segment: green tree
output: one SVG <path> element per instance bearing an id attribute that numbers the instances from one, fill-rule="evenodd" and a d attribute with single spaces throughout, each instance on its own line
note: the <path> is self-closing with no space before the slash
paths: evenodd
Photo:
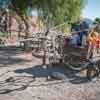
<path id="1" fill-rule="evenodd" d="M 95 21 L 94 22 L 98 24 L 100 24 L 100 18 L 99 17 L 95 18 Z"/>
<path id="2" fill-rule="evenodd" d="M 37 6 L 39 13 L 39 15 L 43 17 L 48 22 L 52 24 L 52 22 L 55 26 L 56 25 L 60 24 L 64 22 L 69 22 L 69 23 L 77 21 L 80 16 L 82 8 L 83 8 L 86 3 L 86 0 L 42 0 L 38 2 L 37 1 Z"/>
<path id="3" fill-rule="evenodd" d="M 31 1 L 27 0 L 11 0 L 12 3 L 15 9 L 16 7 L 18 11 L 18 9 L 19 9 L 21 13 L 25 15 L 27 13 L 25 13 L 28 7 L 31 6 L 34 8 L 36 8 L 38 12 L 39 16 L 40 16 L 45 20 L 50 23 L 53 23 L 54 25 L 59 24 L 65 22 L 74 22 L 79 18 L 81 11 L 84 6 L 86 2 L 86 0 L 29 0 Z"/>
<path id="4" fill-rule="evenodd" d="M 60 24 L 64 22 L 68 23 L 72 23 L 78 20 L 80 16 L 82 8 L 85 6 L 87 0 L 1 0 L 0 1 L 7 1 L 7 2 L 9 1 L 9 3 L 6 4 L 9 4 L 9 9 L 10 9 L 15 12 L 20 16 L 24 23 L 26 27 L 26 38 L 28 35 L 28 27 L 29 29 L 28 23 L 28 19 L 26 11 L 27 11 L 28 7 L 32 7 L 33 9 L 37 9 L 38 15 L 46 24 L 48 26 L 54 26 Z"/>

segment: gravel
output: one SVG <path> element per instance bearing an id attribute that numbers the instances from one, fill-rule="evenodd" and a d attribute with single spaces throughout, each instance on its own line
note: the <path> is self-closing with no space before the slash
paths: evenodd
<path id="1" fill-rule="evenodd" d="M 41 60 L 36 58 L 32 57 L 30 53 L 29 54 L 23 53 L 17 54 L 17 58 L 26 59 L 26 60 L 30 58 L 30 60 L 31 61 L 26 62 L 28 61 L 17 63 L 9 63 L 0 68 L 0 73 L 1 77 L 0 78 L 0 100 L 100 100 L 100 80 L 99 78 L 94 81 L 87 81 L 86 78 L 81 78 L 76 76 L 77 72 L 74 72 L 69 69 L 66 68 L 61 66 L 59 70 L 59 68 L 58 66 L 56 67 L 52 67 L 52 70 L 51 68 L 43 69 L 42 68 L 40 65 L 42 64 Z M 56 72 L 56 76 L 58 72 L 62 74 L 59 75 L 62 75 L 65 79 L 65 74 L 68 81 L 60 79 L 59 80 L 55 79 L 51 80 L 47 80 L 47 78 L 52 72 Z M 5 49 L 6 53 L 4 51 L 0 51 L 5 53 L 0 53 L 0 59 L 2 59 L 2 56 L 6 55 L 6 57 L 8 53 Z M 9 54 L 9 56 L 15 56 L 15 53 L 14 55 Z M 9 81 L 6 80 L 9 79 Z M 28 56 L 29 58 L 27 58 Z M 5 91 L 6 89 L 6 93 Z M 19 55 L 21 56 L 18 56 Z M 14 58 L 15 59 L 16 57 Z M 2 62 L 1 63 L 2 65 Z"/>

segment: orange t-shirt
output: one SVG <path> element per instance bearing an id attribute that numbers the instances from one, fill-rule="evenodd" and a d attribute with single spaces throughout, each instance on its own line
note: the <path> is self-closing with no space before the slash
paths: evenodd
<path id="1" fill-rule="evenodd" d="M 88 46 L 92 43 L 94 47 L 97 47 L 98 45 L 98 41 L 99 37 L 98 39 L 98 33 L 97 32 L 93 32 L 91 37 L 90 33 L 87 39 Z"/>
<path id="2" fill-rule="evenodd" d="M 100 34 L 98 37 L 98 46 L 100 49 Z"/>

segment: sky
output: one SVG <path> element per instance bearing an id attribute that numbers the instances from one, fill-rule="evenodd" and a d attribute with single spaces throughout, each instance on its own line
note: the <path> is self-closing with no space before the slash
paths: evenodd
<path id="1" fill-rule="evenodd" d="M 93 20 L 97 17 L 100 17 L 100 0 L 88 0 L 88 2 L 85 8 L 83 9 L 82 14 L 83 17 L 89 18 Z"/>

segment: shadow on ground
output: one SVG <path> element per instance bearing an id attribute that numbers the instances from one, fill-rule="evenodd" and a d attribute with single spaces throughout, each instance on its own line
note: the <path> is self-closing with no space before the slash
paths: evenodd
<path id="1" fill-rule="evenodd" d="M 20 91 L 24 90 L 28 87 L 30 83 L 34 81 L 34 78 L 33 77 L 25 76 L 12 76 L 14 77 L 10 77 L 6 79 L 4 80 L 6 81 L 0 81 L 0 94 L 5 94 L 16 91 Z"/>
<path id="2" fill-rule="evenodd" d="M 11 46 L 13 47 L 0 47 L 0 67 L 5 67 L 9 65 L 18 64 L 26 62 L 30 61 L 25 59 L 26 58 L 21 58 L 17 56 L 19 55 L 23 55 L 24 51 L 20 48 L 16 47 Z"/>
<path id="3" fill-rule="evenodd" d="M 32 75 L 36 78 L 48 78 L 48 76 L 52 78 L 50 79 L 54 78 L 52 79 L 57 79 L 57 80 L 62 78 L 63 79 L 66 81 L 66 80 L 74 84 L 79 84 L 88 82 L 87 78 L 86 77 L 82 77 L 76 74 L 80 73 L 78 72 L 80 71 L 76 71 L 69 68 L 68 66 L 64 65 L 57 65 L 50 67 L 44 68 L 40 65 L 36 65 L 38 66 L 33 66 L 32 68 L 20 69 L 15 70 L 15 73 L 19 74 L 26 73 Z M 54 73 L 57 72 L 58 72 L 58 74 L 57 76 L 56 74 L 57 78 L 52 76 L 53 72 Z"/>
<path id="4" fill-rule="evenodd" d="M 73 84 L 79 84 L 86 83 L 88 82 L 86 78 L 84 77 L 80 77 L 76 75 L 79 72 L 74 70 L 73 70 L 67 67 L 68 66 L 60 65 L 56 65 L 52 67 L 43 68 L 41 65 L 36 65 L 38 66 L 33 66 L 32 68 L 20 69 L 18 69 L 14 71 L 18 76 L 13 76 L 8 78 L 3 81 L 0 81 L 0 94 L 5 94 L 16 91 L 22 91 L 29 87 L 33 87 L 48 86 L 60 84 L 69 82 Z M 53 77 L 52 78 L 51 75 L 52 77 L 52 73 L 53 73 L 56 72 L 60 73 L 60 75 L 65 75 L 66 77 L 66 79 L 62 80 L 64 79 L 60 80 L 62 79 L 59 80 Z M 42 80 L 37 83 L 34 82 L 36 82 L 36 78 L 46 78 L 46 80 L 49 75 L 51 78 L 51 79 L 47 80 L 43 82 L 41 82 Z M 57 76 L 61 77 L 59 75 Z"/>

